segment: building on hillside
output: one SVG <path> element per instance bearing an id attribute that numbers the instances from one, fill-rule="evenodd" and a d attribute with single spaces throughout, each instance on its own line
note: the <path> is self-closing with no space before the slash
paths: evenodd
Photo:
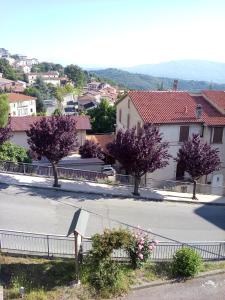
<path id="1" fill-rule="evenodd" d="M 8 50 L 7 50 L 4 48 L 0 48 L 0 58 L 8 57 L 10 55 Z"/>
<path id="2" fill-rule="evenodd" d="M 78 110 L 81 111 L 95 108 L 96 107 L 97 107 L 101 100 L 101 96 L 100 93 L 92 91 L 90 91 L 83 94 L 83 95 L 78 97 L 77 101 L 78 103 Z"/>
<path id="3" fill-rule="evenodd" d="M 43 117 L 37 116 L 27 116 L 23 117 L 12 117 L 11 119 L 11 123 L 13 135 L 11 139 L 12 142 L 23 147 L 28 148 L 26 130 L 30 129 L 30 125 L 37 121 L 41 119 Z M 86 131 L 91 129 L 91 126 L 90 121 L 88 116 L 70 116 L 75 119 L 76 123 L 76 127 L 78 139 L 78 145 L 83 145 L 83 144 L 86 139 Z"/>
<path id="4" fill-rule="evenodd" d="M 26 87 L 26 83 L 21 81 L 16 81 L 10 80 L 3 78 L 0 75 L 0 92 L 18 92 L 22 93 L 25 89 Z"/>
<path id="5" fill-rule="evenodd" d="M 221 170 L 201 179 L 201 183 L 213 183 L 219 185 L 225 184 L 225 117 L 225 92 L 209 91 L 204 91 L 198 94 L 191 94 L 187 92 L 177 91 L 131 91 L 117 102 L 117 131 L 120 129 L 126 130 L 135 126 L 137 129 L 145 123 L 154 123 L 159 127 L 165 141 L 169 142 L 169 152 L 172 156 L 167 167 L 156 171 L 151 174 L 147 174 L 145 180 L 149 178 L 160 180 L 168 180 L 183 179 L 186 175 L 181 166 L 177 165 L 174 159 L 177 155 L 178 150 L 184 141 L 191 137 L 193 133 L 199 133 L 203 141 L 206 141 L 220 150 Z"/>
<path id="6" fill-rule="evenodd" d="M 35 83 L 37 78 L 39 77 L 43 79 L 45 83 L 49 83 L 55 86 L 60 86 L 60 83 L 59 72 L 55 71 L 48 71 L 50 72 L 42 73 L 33 73 L 33 72 L 28 74 L 28 80 L 29 84 L 33 84 Z"/>
<path id="7" fill-rule="evenodd" d="M 10 107 L 10 113 L 12 117 L 15 116 L 21 117 L 26 116 L 36 115 L 36 98 L 22 94 L 16 93 L 9 93 L 7 94 L 8 98 Z"/>

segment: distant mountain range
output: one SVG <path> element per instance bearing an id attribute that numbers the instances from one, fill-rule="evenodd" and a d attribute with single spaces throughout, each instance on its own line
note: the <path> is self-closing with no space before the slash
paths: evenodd
<path id="1" fill-rule="evenodd" d="M 124 88 L 130 89 L 145 90 L 157 90 L 163 89 L 165 90 L 172 89 L 173 83 L 173 79 L 164 77 L 157 77 L 141 74 L 135 74 L 125 71 L 119 69 L 109 68 L 108 69 L 94 70 L 88 72 L 94 74 L 100 78 L 103 79 L 112 81 L 116 84 Z M 198 91 L 211 88 L 217 90 L 225 90 L 225 84 L 218 84 L 205 81 L 185 80 L 179 79 L 178 84 L 178 90 L 194 91 Z M 178 78 L 180 77 L 175 77 Z"/>
<path id="2" fill-rule="evenodd" d="M 225 63 L 214 62 L 202 60 L 181 60 L 177 61 L 164 62 L 157 64 L 149 64 L 139 65 L 132 67 L 126 68 L 122 68 L 123 70 L 128 71 L 134 73 L 145 74 L 153 76 L 162 77 L 182 79 L 187 80 L 191 80 L 206 81 L 218 83 L 225 83 Z"/>

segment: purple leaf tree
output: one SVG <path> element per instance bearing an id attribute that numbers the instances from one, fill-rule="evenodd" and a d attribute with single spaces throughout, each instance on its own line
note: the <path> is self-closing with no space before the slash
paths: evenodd
<path id="1" fill-rule="evenodd" d="M 60 160 L 64 157 L 68 156 L 73 149 L 74 151 L 76 144 L 77 140 L 76 129 L 76 122 L 72 117 L 68 116 L 54 116 L 50 117 L 43 117 L 38 121 L 31 125 L 30 129 L 26 131 L 28 138 L 28 143 L 32 152 L 34 153 L 39 160 L 43 157 L 46 157 L 50 162 L 52 166 L 54 178 L 54 187 L 60 187 L 58 180 L 58 174 L 57 165 Z"/>
<path id="2" fill-rule="evenodd" d="M 90 140 L 86 140 L 84 144 L 79 148 L 79 153 L 81 156 L 81 158 L 98 158 L 103 160 L 104 159 L 104 155 L 99 144 L 94 142 L 95 141 Z"/>
<path id="3" fill-rule="evenodd" d="M 187 172 L 191 177 L 193 181 L 193 195 L 192 199 L 197 200 L 196 195 L 196 188 L 197 180 L 204 175 L 208 175 L 214 171 L 219 170 L 220 166 L 219 150 L 212 148 L 209 144 L 201 142 L 200 136 L 197 134 L 193 134 L 192 139 L 185 142 L 179 150 L 177 154 L 177 158 L 175 160 L 182 165 L 183 170 Z"/>
<path id="4" fill-rule="evenodd" d="M 114 142 L 108 144 L 107 147 L 109 154 L 115 158 L 124 168 L 128 173 L 134 176 L 134 195 L 139 195 L 138 189 L 141 181 L 141 177 L 147 173 L 147 172 L 151 173 L 158 169 L 165 167 L 168 163 L 170 156 L 168 153 L 168 142 L 162 142 L 162 136 L 157 127 L 153 125 L 149 124 L 145 124 L 137 133 L 135 128 L 130 129 L 125 131 L 119 130 L 114 141 Z"/>
<path id="5" fill-rule="evenodd" d="M 1 145 L 8 140 L 9 140 L 12 135 L 11 123 L 11 119 L 9 116 L 8 120 L 8 124 L 4 127 L 0 127 L 0 145 Z"/>

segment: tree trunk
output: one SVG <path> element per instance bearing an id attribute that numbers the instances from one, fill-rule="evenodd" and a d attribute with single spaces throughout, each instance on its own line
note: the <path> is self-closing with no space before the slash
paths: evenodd
<path id="1" fill-rule="evenodd" d="M 198 200 L 196 196 L 196 191 L 197 181 L 195 180 L 193 180 L 193 194 L 192 199 L 194 200 Z"/>
<path id="2" fill-rule="evenodd" d="M 139 176 L 134 176 L 134 190 L 133 195 L 138 196 L 140 195 L 138 191 L 141 179 Z"/>
<path id="3" fill-rule="evenodd" d="M 61 186 L 58 182 L 58 175 L 57 164 L 53 163 L 52 164 L 53 174 L 54 178 L 54 182 L 53 187 L 60 187 Z"/>

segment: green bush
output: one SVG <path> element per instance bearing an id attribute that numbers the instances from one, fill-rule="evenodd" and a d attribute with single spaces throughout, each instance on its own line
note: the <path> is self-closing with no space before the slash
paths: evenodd
<path id="1" fill-rule="evenodd" d="M 194 277 L 199 271 L 202 265 L 202 260 L 199 254 L 193 249 L 186 247 L 183 248 L 178 250 L 177 250 L 174 256 L 173 257 L 172 268 L 172 272 L 174 276 L 190 277 Z"/>
<path id="2" fill-rule="evenodd" d="M 0 160 L 5 161 L 22 162 L 26 163 L 30 163 L 31 161 L 31 159 L 28 153 L 27 149 L 26 149 L 23 147 L 17 145 L 10 142 L 6 142 L 0 146 Z"/>

